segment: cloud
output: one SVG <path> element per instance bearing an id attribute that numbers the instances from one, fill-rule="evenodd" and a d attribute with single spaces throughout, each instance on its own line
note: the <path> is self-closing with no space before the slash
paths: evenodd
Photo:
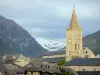
<path id="1" fill-rule="evenodd" d="M 60 39 L 64 39 L 65 37 L 66 26 L 67 27 L 68 27 L 70 22 L 71 17 L 73 8 L 73 0 L 0 0 L 0 14 L 7 18 L 12 19 L 25 29 L 33 36 L 49 38 Z M 99 15 L 100 9 L 100 1 L 98 0 L 75 0 L 76 5 L 75 6 L 76 12 L 78 19 L 79 25 L 80 23 L 83 29 L 83 36 L 87 35 L 96 31 L 100 29 L 100 13 Z"/>

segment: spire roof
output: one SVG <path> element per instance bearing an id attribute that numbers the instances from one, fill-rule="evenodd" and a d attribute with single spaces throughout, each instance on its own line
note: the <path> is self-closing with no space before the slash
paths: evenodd
<path id="1" fill-rule="evenodd" d="M 70 29 L 75 29 L 79 28 L 77 18 L 75 11 L 75 9 L 73 9 L 73 11 L 72 16 L 70 24 Z"/>

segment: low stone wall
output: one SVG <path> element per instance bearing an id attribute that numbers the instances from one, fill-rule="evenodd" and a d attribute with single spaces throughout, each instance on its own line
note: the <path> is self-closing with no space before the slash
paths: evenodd
<path id="1" fill-rule="evenodd" d="M 79 75 L 100 75 L 100 71 L 81 71 L 76 73 Z"/>
<path id="2" fill-rule="evenodd" d="M 100 66 L 67 66 L 64 68 L 70 68 L 74 70 L 75 71 L 100 71 Z"/>

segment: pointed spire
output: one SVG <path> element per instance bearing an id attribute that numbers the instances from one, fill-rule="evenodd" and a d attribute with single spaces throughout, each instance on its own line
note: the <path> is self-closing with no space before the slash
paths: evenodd
<path id="1" fill-rule="evenodd" d="M 77 18 L 75 11 L 75 3 L 73 3 L 73 11 L 71 20 L 70 25 L 70 29 L 75 29 L 79 28 Z"/>

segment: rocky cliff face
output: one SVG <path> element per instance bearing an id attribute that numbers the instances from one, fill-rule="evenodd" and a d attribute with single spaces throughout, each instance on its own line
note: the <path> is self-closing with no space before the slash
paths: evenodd
<path id="1" fill-rule="evenodd" d="M 16 53 L 14 54 L 19 53 L 21 53 L 25 55 L 26 56 L 39 56 L 43 54 L 43 53 L 47 51 L 47 50 L 42 47 L 28 32 L 24 29 L 21 27 L 16 23 L 12 20 L 5 18 L 1 16 L 0 17 L 0 50 L 1 52 L 0 53 L 0 54 L 4 55 L 2 54 L 11 53 Z M 2 51 L 4 52 L 2 53 L 1 54 Z"/>

